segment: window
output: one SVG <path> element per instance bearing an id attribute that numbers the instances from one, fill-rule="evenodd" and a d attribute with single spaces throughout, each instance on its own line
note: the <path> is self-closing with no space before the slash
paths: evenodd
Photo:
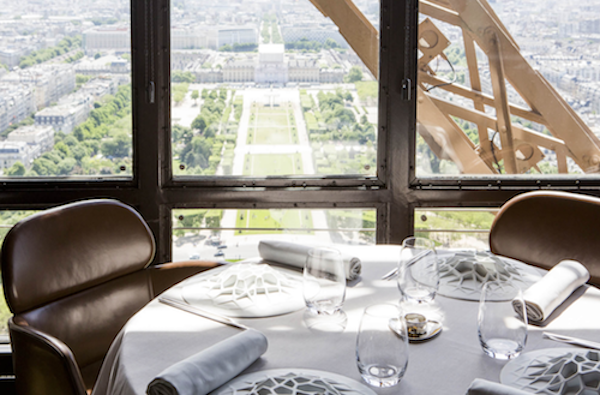
<path id="1" fill-rule="evenodd" d="M 470 208 L 466 209 L 440 208 L 430 208 L 428 209 L 419 209 L 415 210 L 415 221 L 414 226 L 416 235 L 434 240 L 436 244 L 445 248 L 464 248 L 482 250 L 489 250 L 489 232 L 497 211 L 497 209 Z"/>
<path id="2" fill-rule="evenodd" d="M 258 256 L 257 248 L 259 241 L 268 239 L 315 245 L 329 243 L 355 245 L 366 245 L 375 244 L 375 222 L 376 214 L 375 210 L 349 209 L 322 210 L 282 209 L 268 209 L 260 210 L 254 209 L 232 210 L 198 209 L 173 209 L 173 261 L 193 259 L 212 260 L 216 259 L 233 262 Z"/>
<path id="3" fill-rule="evenodd" d="M 399 243 L 410 234 L 444 229 L 417 222 L 420 217 L 445 219 L 443 210 L 469 213 L 468 209 L 494 210 L 517 193 L 530 189 L 551 188 L 598 194 L 595 124 L 597 75 L 594 56 L 598 7 L 590 3 L 563 6 L 543 0 L 508 2 L 357 0 L 330 1 L 320 0 L 155 1 L 85 0 L 76 3 L 59 1 L 41 5 L 28 1 L 6 5 L 0 41 L 0 78 L 10 78 L 2 100 L 19 114 L 12 121 L 0 116 L 0 127 L 35 126 L 37 111 L 47 111 L 39 115 L 39 132 L 22 132 L 23 138 L 9 141 L 8 134 L 1 134 L 3 175 L 0 210 L 38 210 L 84 198 L 113 197 L 132 205 L 145 217 L 157 240 L 157 263 L 193 254 L 177 245 L 182 237 L 207 236 L 196 227 L 225 232 L 294 228 L 286 223 L 240 224 L 236 218 L 275 216 L 285 212 L 310 213 L 307 229 L 331 229 L 359 242 L 365 237 L 378 243 Z M 71 112 L 54 111 L 66 98 L 99 79 L 98 92 L 106 80 L 75 72 L 67 82 L 71 84 L 34 110 L 32 104 L 41 99 L 22 88 L 21 71 L 76 68 L 89 63 L 123 77 L 109 96 L 88 102 L 92 107 L 84 123 L 68 122 Z M 497 29 L 490 33 L 492 42 L 500 42 L 500 50 L 491 51 L 489 36 L 466 36 L 455 26 L 467 5 L 470 26 L 485 28 L 493 18 Z M 339 224 L 315 225 L 314 212 L 335 213 L 327 218 L 353 217 L 358 222 L 349 227 Z M 28 141 L 49 141 L 44 131 L 54 130 L 52 148 L 35 157 Z M 525 83 L 514 75 L 514 64 L 540 71 L 549 84 L 536 74 Z M 234 218 L 209 227 L 207 220 L 222 214 Z M 58 74 L 49 74 L 39 83 L 59 84 Z M 41 62 L 14 71 L 23 59 Z M 204 210 L 202 221 L 185 222 Z"/>
<path id="4" fill-rule="evenodd" d="M 198 0 L 174 3 L 171 14 L 171 128 L 173 167 L 175 175 L 258 177 L 350 175 L 375 175 L 377 167 L 377 100 L 377 59 L 365 59 L 365 53 L 357 53 L 343 36 L 350 28 L 347 24 L 356 21 L 342 21 L 336 15 L 349 6 L 343 3 L 337 6 L 324 1 L 283 1 L 272 7 L 265 6 L 265 2 L 226 0 L 217 3 Z M 360 28 L 376 38 L 379 21 L 379 8 L 367 1 L 358 1 L 357 5 L 362 8 Z M 374 39 L 367 53 L 374 53 L 378 42 Z M 345 23 L 338 29 L 333 20 Z M 326 8 L 320 11 L 315 5 L 322 4 Z"/>
<path id="5" fill-rule="evenodd" d="M 559 176 L 565 179 L 595 178 L 599 170 L 600 154 L 596 114 L 599 104 L 596 92 L 598 86 L 597 63 L 591 51 L 593 39 L 600 31 L 595 25 L 600 9 L 595 5 L 580 3 L 575 7 L 553 7 L 549 1 L 537 0 L 516 4 L 501 2 L 473 2 L 453 1 L 443 7 L 424 0 L 420 6 L 417 108 L 418 136 L 416 142 L 416 173 L 418 177 L 457 177 L 545 179 Z M 528 23 L 530 28 L 522 29 L 522 23 Z"/>
<path id="6" fill-rule="evenodd" d="M 130 178 L 132 174 L 131 63 L 131 35 L 129 3 L 117 0 L 100 3 L 85 1 L 70 5 L 58 3 L 42 3 L 27 0 L 17 5 L 9 6 L 0 40 L 0 92 L 0 176 L 11 178 L 54 178 L 59 177 L 72 179 L 109 178 Z"/>

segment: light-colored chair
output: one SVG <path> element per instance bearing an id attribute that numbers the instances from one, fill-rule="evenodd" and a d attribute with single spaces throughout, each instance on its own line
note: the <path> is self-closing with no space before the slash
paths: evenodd
<path id="1" fill-rule="evenodd" d="M 109 199 L 98 199 L 72 203 L 35 214 L 15 225 L 6 236 L 1 253 L 2 277 L 6 300 L 14 316 L 9 321 L 17 393 L 24 395 L 54 394 L 59 395 L 84 395 L 93 386 L 103 359 L 112 341 L 129 318 L 152 299 L 167 288 L 189 276 L 214 266 L 214 262 L 198 261 L 149 266 L 155 254 L 155 241 L 149 228 L 141 216 L 130 207 L 118 201 Z"/>
<path id="2" fill-rule="evenodd" d="M 549 269 L 564 259 L 574 259 L 586 266 L 591 276 L 590 283 L 600 285 L 600 198 L 575 193 L 544 191 L 536 191 L 522 194 L 511 199 L 502 206 L 492 224 L 490 235 L 490 248 L 493 253 L 512 258 L 543 268 Z"/>

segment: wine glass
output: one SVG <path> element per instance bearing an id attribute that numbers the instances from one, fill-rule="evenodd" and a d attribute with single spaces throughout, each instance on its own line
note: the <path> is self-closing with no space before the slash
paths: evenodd
<path id="1" fill-rule="evenodd" d="M 368 306 L 364 311 L 360 324 L 356 345 L 356 352 L 357 366 L 363 380 L 370 385 L 377 387 L 389 387 L 398 384 L 406 371 L 408 360 L 408 336 L 405 322 L 400 311 L 396 305 L 388 304 Z"/>
<path id="2" fill-rule="evenodd" d="M 485 282 L 482 288 L 479 308 L 478 323 L 478 333 L 481 346 L 485 354 L 495 359 L 511 359 L 517 357 L 525 347 L 528 332 L 527 325 L 527 317 L 521 289 L 507 282 Z M 503 301 L 497 294 L 502 293 L 505 300 L 507 295 L 511 298 Z"/>
<path id="3" fill-rule="evenodd" d="M 303 273 L 303 292 L 305 301 L 307 306 L 312 313 L 318 315 L 334 315 L 340 311 L 345 298 L 346 284 L 346 280 L 344 263 L 340 251 L 332 248 L 315 248 L 309 250 Z"/>
<path id="4" fill-rule="evenodd" d="M 409 237 L 403 241 L 398 266 L 398 272 L 397 281 L 399 289 L 402 295 L 402 301 L 412 303 L 429 303 L 433 302 L 437 292 L 439 284 L 439 269 L 437 256 L 434 241 L 425 238 L 415 237 Z"/>

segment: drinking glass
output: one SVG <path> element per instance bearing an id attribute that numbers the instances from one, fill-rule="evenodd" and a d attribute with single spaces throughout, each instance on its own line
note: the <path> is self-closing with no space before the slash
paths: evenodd
<path id="1" fill-rule="evenodd" d="M 313 314 L 326 315 L 332 315 L 339 312 L 345 299 L 346 285 L 346 280 L 344 263 L 341 254 L 338 250 L 330 248 L 315 248 L 309 250 L 303 273 L 303 292 L 306 305 Z"/>
<path id="2" fill-rule="evenodd" d="M 488 282 L 482 287 L 478 319 L 478 331 L 480 343 L 485 354 L 495 359 L 511 359 L 517 357 L 522 351 L 526 343 L 528 330 L 527 325 L 527 317 L 521 289 L 506 282 Z M 499 297 L 499 292 L 507 296 L 503 298 Z"/>
<path id="3" fill-rule="evenodd" d="M 436 295 L 439 284 L 439 272 L 438 261 L 434 242 L 428 239 L 417 237 L 411 237 L 403 240 L 398 267 L 398 274 L 397 278 L 398 286 L 402 295 L 402 300 L 407 302 L 424 303 L 432 302 Z"/>
<path id="4" fill-rule="evenodd" d="M 358 369 L 364 381 L 370 385 L 377 387 L 389 387 L 398 384 L 406 371 L 408 360 L 408 338 L 405 320 L 396 305 L 386 304 L 368 306 L 364 311 L 360 324 L 356 345 L 356 356 Z"/>

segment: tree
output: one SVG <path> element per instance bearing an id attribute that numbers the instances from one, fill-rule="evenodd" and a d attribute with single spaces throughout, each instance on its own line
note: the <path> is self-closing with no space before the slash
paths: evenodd
<path id="1" fill-rule="evenodd" d="M 113 138 L 102 142 L 101 149 L 102 154 L 106 157 L 120 158 L 129 156 L 129 152 L 131 145 L 131 138 L 125 133 L 118 133 Z"/>
<path id="2" fill-rule="evenodd" d="M 81 162 L 84 157 L 88 156 L 88 152 L 82 144 L 78 144 L 71 147 L 71 153 L 73 157 L 74 158 L 79 162 Z"/>
<path id="3" fill-rule="evenodd" d="M 70 158 L 66 158 L 57 164 L 57 171 L 59 175 L 67 175 L 71 173 L 76 164 L 76 160 L 74 158 L 68 157 Z"/>
<path id="4" fill-rule="evenodd" d="M 11 176 L 21 176 L 25 175 L 26 169 L 24 165 L 19 161 L 18 161 L 14 163 L 12 167 L 6 170 L 6 175 Z"/>
<path id="5" fill-rule="evenodd" d="M 57 175 L 57 167 L 55 163 L 51 160 L 41 157 L 33 161 L 32 169 L 36 174 L 41 175 Z"/>
<path id="6" fill-rule="evenodd" d="M 60 143 L 55 144 L 54 149 L 55 150 L 60 154 L 62 158 L 70 157 L 71 156 L 71 152 L 69 148 L 65 143 L 61 141 Z"/>
<path id="7" fill-rule="evenodd" d="M 199 98 L 199 94 L 198 90 L 193 90 L 191 94 L 191 97 L 196 103 L 198 98 Z"/>
<path id="8" fill-rule="evenodd" d="M 192 129 L 195 129 L 200 131 L 200 133 L 203 133 L 207 126 L 207 123 L 203 115 L 198 115 L 194 120 L 191 125 Z"/>
<path id="9" fill-rule="evenodd" d="M 340 47 L 338 43 L 334 40 L 330 38 L 328 38 L 325 42 L 324 47 L 330 49 L 334 48 L 338 48 Z"/>
<path id="10" fill-rule="evenodd" d="M 359 81 L 361 81 L 363 77 L 363 73 L 360 67 L 358 66 L 352 66 L 348 73 L 344 78 L 344 81 L 348 83 L 353 83 Z"/>
<path id="11" fill-rule="evenodd" d="M 181 83 L 191 83 L 195 82 L 195 78 L 194 74 L 189 71 L 180 71 L 176 70 L 172 72 L 171 78 L 172 82 Z"/>

